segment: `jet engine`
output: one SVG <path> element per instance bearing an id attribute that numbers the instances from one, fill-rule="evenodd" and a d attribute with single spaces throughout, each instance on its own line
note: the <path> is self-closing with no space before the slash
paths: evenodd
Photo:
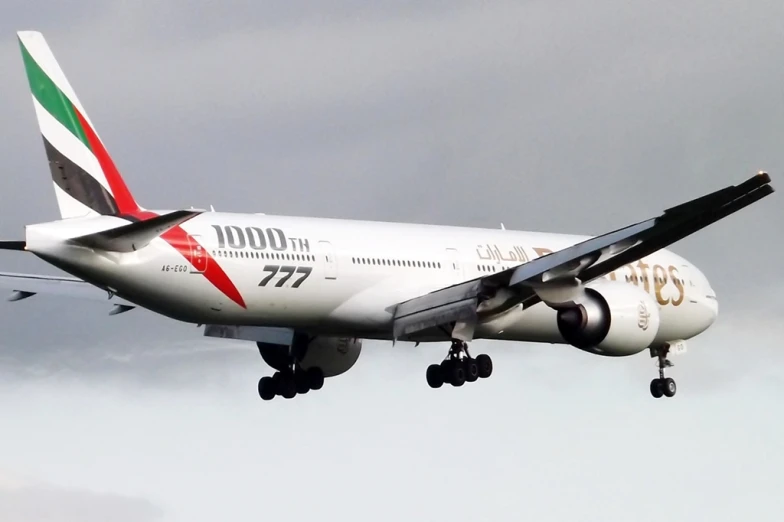
<path id="1" fill-rule="evenodd" d="M 587 288 L 580 303 L 557 309 L 557 324 L 559 331 L 566 342 L 580 349 L 596 354 L 610 356 L 624 356 L 636 354 L 645 349 L 652 343 L 658 331 L 660 322 L 659 307 L 650 295 L 638 287 L 625 283 L 608 281 Z"/>
<path id="2" fill-rule="evenodd" d="M 312 336 L 302 333 L 296 333 L 291 346 L 291 353 L 302 368 L 306 370 L 312 367 L 318 367 L 323 371 L 324 377 L 331 377 L 339 375 L 349 370 L 356 363 L 361 351 L 362 341 L 358 339 L 340 337 Z M 289 346 L 262 342 L 257 342 L 261 356 L 266 363 L 275 370 L 284 371 L 289 361 Z"/>

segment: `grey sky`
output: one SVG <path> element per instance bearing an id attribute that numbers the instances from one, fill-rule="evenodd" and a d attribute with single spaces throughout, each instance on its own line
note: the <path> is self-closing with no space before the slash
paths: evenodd
<path id="1" fill-rule="evenodd" d="M 11 0 L 0 15 L 0 155 L 3 159 L 2 238 L 20 238 L 25 224 L 57 218 L 55 202 L 14 33 L 18 29 L 42 30 L 138 200 L 149 208 L 214 205 L 220 210 L 421 222 L 600 234 L 767 168 L 778 185 L 784 165 L 784 70 L 781 65 L 783 3 L 771 1 L 617 2 L 369 2 L 330 0 L 294 3 L 237 1 L 39 2 Z M 426 365 L 441 358 L 446 347 L 368 343 L 356 367 L 319 392 L 293 401 L 260 402 L 254 391 L 258 377 L 269 372 L 250 344 L 203 340 L 198 329 L 139 311 L 109 318 L 109 306 L 54 298 L 2 304 L 0 354 L 0 519 L 43 520 L 41 506 L 51 506 L 58 520 L 188 521 L 337 518 L 352 520 L 659 520 L 780 520 L 784 508 L 780 470 L 784 464 L 784 427 L 779 414 L 784 392 L 779 312 L 784 304 L 780 274 L 782 206 L 779 193 L 674 247 L 703 270 L 720 296 L 720 321 L 696 340 L 670 373 L 679 382 L 677 398 L 655 402 L 646 391 L 656 367 L 646 354 L 612 361 L 560 346 L 475 343 L 495 358 L 495 377 L 470 387 L 431 391 L 423 380 Z M 1 269 L 53 273 L 43 262 L 15 253 L 0 254 Z"/>

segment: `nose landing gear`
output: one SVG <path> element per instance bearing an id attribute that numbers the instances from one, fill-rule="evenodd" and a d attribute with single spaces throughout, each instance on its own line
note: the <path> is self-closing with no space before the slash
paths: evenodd
<path id="1" fill-rule="evenodd" d="M 656 355 L 658 359 L 659 378 L 651 380 L 650 389 L 651 395 L 655 398 L 668 397 L 672 397 L 676 394 L 677 388 L 674 378 L 665 378 L 664 373 L 665 368 L 675 366 L 666 358 L 669 351 L 669 345 L 664 345 L 656 350 Z"/>
<path id="2" fill-rule="evenodd" d="M 439 388 L 446 383 L 456 387 L 461 386 L 467 382 L 473 382 L 480 378 L 488 378 L 492 373 L 493 368 L 491 358 L 485 354 L 478 355 L 475 359 L 470 356 L 467 343 L 460 340 L 453 340 L 447 356 L 440 364 L 433 364 L 428 367 L 426 373 L 427 384 L 432 388 Z"/>

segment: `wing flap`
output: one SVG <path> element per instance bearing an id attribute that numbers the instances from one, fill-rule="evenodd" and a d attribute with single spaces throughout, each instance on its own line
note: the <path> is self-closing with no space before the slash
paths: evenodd
<path id="1" fill-rule="evenodd" d="M 412 311 L 395 318 L 393 326 L 393 339 L 400 339 L 410 334 L 423 331 L 438 326 L 459 322 L 471 323 L 476 321 L 478 299 L 473 297 L 417 311 Z"/>

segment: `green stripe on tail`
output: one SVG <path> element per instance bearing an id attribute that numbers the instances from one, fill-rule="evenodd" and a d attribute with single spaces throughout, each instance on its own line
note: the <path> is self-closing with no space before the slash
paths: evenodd
<path id="1" fill-rule="evenodd" d="M 36 62 L 20 40 L 20 46 L 28 80 L 33 95 L 42 107 L 89 148 L 90 144 L 76 114 L 76 111 L 73 104 L 67 97 L 47 75 Z"/>

